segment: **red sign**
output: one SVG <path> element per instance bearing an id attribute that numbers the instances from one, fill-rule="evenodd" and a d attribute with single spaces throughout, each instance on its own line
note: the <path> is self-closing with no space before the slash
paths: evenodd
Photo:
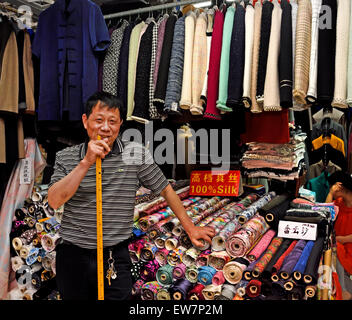
<path id="1" fill-rule="evenodd" d="M 212 171 L 192 171 L 190 179 L 190 195 L 207 196 L 238 196 L 239 191 L 240 175 L 240 171 L 236 170 L 226 171 Z"/>

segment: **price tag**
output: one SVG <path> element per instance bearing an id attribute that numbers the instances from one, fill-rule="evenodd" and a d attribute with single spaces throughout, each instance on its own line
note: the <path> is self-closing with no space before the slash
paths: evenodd
<path id="1" fill-rule="evenodd" d="M 31 184 L 32 178 L 32 159 L 30 158 L 25 158 L 27 159 L 22 159 L 22 165 L 20 171 L 20 184 Z"/>
<path id="2" fill-rule="evenodd" d="M 313 240 L 315 241 L 317 237 L 317 224 L 309 223 L 305 223 L 293 221 L 289 221 L 281 220 L 279 221 L 278 230 L 278 237 L 296 239 L 309 240 Z"/>

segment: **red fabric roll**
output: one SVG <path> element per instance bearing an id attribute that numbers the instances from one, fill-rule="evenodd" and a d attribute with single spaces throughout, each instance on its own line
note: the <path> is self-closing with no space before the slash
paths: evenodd
<path id="1" fill-rule="evenodd" d="M 249 297 L 253 298 L 258 296 L 260 295 L 262 282 L 258 280 L 254 279 L 253 279 L 249 281 L 246 287 L 246 293 Z M 251 288 L 255 288 L 255 292 L 251 290 Z"/>
<path id="2" fill-rule="evenodd" d="M 207 102 L 206 109 L 204 114 L 204 118 L 208 118 L 217 120 L 221 120 L 221 116 L 218 109 L 216 107 L 216 102 L 218 98 L 219 74 L 220 70 L 220 66 L 222 43 L 223 32 L 224 18 L 224 13 L 218 9 L 215 14 L 213 29 L 210 52 L 208 73 L 207 92 Z"/>
<path id="3" fill-rule="evenodd" d="M 198 283 L 193 289 L 188 292 L 188 300 L 192 295 L 196 295 L 197 296 L 199 300 L 205 300 L 203 295 L 202 290 L 203 290 L 205 286 L 202 284 Z"/>
<path id="4" fill-rule="evenodd" d="M 293 249 L 297 243 L 299 241 L 295 240 L 290 244 L 290 245 L 286 251 L 283 254 L 277 261 L 274 265 L 273 267 L 273 271 L 275 272 L 279 271 L 282 265 L 284 260 L 286 257 Z"/>

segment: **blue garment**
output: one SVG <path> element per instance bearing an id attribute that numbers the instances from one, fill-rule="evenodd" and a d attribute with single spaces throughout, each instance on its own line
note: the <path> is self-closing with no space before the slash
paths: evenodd
<path id="1" fill-rule="evenodd" d="M 32 53 L 40 59 L 40 90 L 38 108 L 38 120 L 62 120 L 64 111 L 68 111 L 68 120 L 80 120 L 84 110 L 84 105 L 89 96 L 96 92 L 98 88 L 98 60 L 97 53 L 106 50 L 110 43 L 110 38 L 104 18 L 99 7 L 90 0 L 76 0 L 70 2 L 65 13 L 65 0 L 57 0 L 54 4 L 40 14 L 37 29 L 32 47 Z"/>

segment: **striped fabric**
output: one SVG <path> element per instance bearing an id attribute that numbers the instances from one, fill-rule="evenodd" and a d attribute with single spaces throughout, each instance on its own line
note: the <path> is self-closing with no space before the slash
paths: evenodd
<path id="1" fill-rule="evenodd" d="M 103 228 L 103 243 L 105 247 L 114 245 L 130 237 L 132 233 L 135 197 L 139 182 L 145 187 L 158 194 L 168 185 L 168 181 L 153 160 L 151 155 L 146 148 L 139 144 L 126 141 L 121 141 L 118 137 L 112 150 L 102 162 L 102 178 Z M 96 175 L 95 168 L 93 164 L 86 174 L 75 194 L 64 206 L 64 212 L 60 230 L 60 234 L 63 239 L 83 248 L 96 249 Z M 49 187 L 70 173 L 85 156 L 86 144 L 82 144 L 67 148 L 57 153 L 54 170 Z"/>

